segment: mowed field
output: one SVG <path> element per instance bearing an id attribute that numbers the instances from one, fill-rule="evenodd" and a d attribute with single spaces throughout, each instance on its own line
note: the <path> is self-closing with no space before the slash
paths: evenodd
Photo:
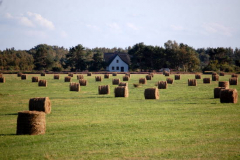
<path id="1" fill-rule="evenodd" d="M 85 73 L 83 78 L 88 80 L 88 86 L 81 86 L 80 92 L 69 91 L 69 82 L 64 82 L 64 78 L 68 74 L 60 74 L 60 80 L 53 80 L 53 74 L 46 74 L 45 78 L 37 74 L 27 74 L 27 80 L 23 80 L 15 74 L 3 74 L 6 79 L 6 83 L 0 83 L 0 159 L 87 159 L 174 159 L 240 159 L 240 101 L 236 104 L 228 103 L 220 103 L 220 99 L 213 99 L 213 89 L 218 86 L 218 81 L 213 81 L 209 84 L 204 84 L 202 79 L 197 80 L 198 84 L 196 87 L 187 85 L 187 80 L 196 78 L 194 74 L 181 75 L 181 80 L 175 80 L 173 84 L 169 84 L 167 89 L 163 89 L 159 90 L 160 97 L 159 100 L 144 100 L 144 89 L 152 87 L 159 81 L 166 80 L 166 77 L 161 74 L 154 75 L 153 79 L 138 88 L 134 88 L 133 84 L 138 82 L 138 78 L 143 78 L 147 75 L 135 74 L 131 75 L 129 83 L 129 98 L 114 98 L 114 89 L 117 85 L 112 85 L 112 78 L 118 78 L 122 80 L 123 74 L 119 74 L 115 77 L 112 76 L 108 79 L 104 79 L 102 74 L 102 82 L 95 82 L 95 73 L 89 78 Z M 46 133 L 43 135 L 16 135 L 17 117 L 17 112 L 21 111 L 28 110 L 29 99 L 37 97 L 49 97 L 52 105 L 52 112 L 46 115 Z M 98 85 L 107 85 L 109 84 L 112 92 L 108 95 L 98 95 Z M 38 83 L 31 83 L 32 76 L 37 76 L 41 79 L 47 79 L 48 87 L 38 87 Z M 228 81 L 231 75 L 220 76 L 220 81 Z M 240 96 L 240 85 L 233 85 L 229 87 L 237 89 Z M 71 82 L 78 82 L 76 73 Z M 202 75 L 202 78 L 209 77 L 212 75 Z M 169 76 L 174 79 L 174 74 Z"/>

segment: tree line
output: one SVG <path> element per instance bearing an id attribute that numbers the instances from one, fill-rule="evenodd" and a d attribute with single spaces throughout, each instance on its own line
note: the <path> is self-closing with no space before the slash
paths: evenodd
<path id="1" fill-rule="evenodd" d="M 87 48 L 80 44 L 68 49 L 63 47 L 56 46 L 52 46 L 45 44 L 41 44 L 34 47 L 29 50 L 16 50 L 12 48 L 0 51 L 0 70 L 10 70 L 12 71 L 17 70 L 30 71 L 34 70 L 41 71 L 61 71 L 65 70 L 70 71 L 82 71 L 86 70 L 93 71 L 105 70 L 107 64 L 103 60 L 104 53 L 116 52 L 129 54 L 131 59 L 130 70 L 133 71 L 139 70 L 144 71 L 158 70 L 162 68 L 169 68 L 174 70 L 187 72 L 200 71 L 204 71 L 208 70 L 213 71 L 236 72 L 240 72 L 240 49 L 236 48 L 235 49 L 222 47 L 214 48 L 200 48 L 196 49 L 183 43 L 178 43 L 170 40 L 165 42 L 163 47 L 161 46 L 157 46 L 145 45 L 144 43 L 140 43 L 124 48 L 116 48 L 118 47 L 110 48 Z"/>

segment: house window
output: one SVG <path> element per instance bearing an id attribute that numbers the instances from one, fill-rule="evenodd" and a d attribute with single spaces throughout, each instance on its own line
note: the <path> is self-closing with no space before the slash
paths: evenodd
<path id="1" fill-rule="evenodd" d="M 116 63 L 119 63 L 119 60 L 116 60 Z"/>
<path id="2" fill-rule="evenodd" d="M 117 67 L 116 70 L 119 70 L 119 67 Z"/>
<path id="3" fill-rule="evenodd" d="M 112 70 L 115 70 L 114 66 L 113 68 L 112 66 Z"/>

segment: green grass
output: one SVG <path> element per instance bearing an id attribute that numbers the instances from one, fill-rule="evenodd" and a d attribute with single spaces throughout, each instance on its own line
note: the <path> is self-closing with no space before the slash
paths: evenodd
<path id="1" fill-rule="evenodd" d="M 139 88 L 134 88 L 132 83 L 138 83 L 138 79 L 146 75 L 132 75 L 129 84 L 129 98 L 114 98 L 114 86 L 112 84 L 112 78 L 119 78 L 122 80 L 122 75 L 105 79 L 101 82 L 95 82 L 94 75 L 90 77 L 84 76 L 88 81 L 88 86 L 82 86 L 80 92 L 69 92 L 69 83 L 64 82 L 65 75 L 60 75 L 60 80 L 54 80 L 52 75 L 47 75 L 44 78 L 39 75 L 28 75 L 28 80 L 22 80 L 15 75 L 4 75 L 6 78 L 6 83 L 0 83 L 0 159 L 105 159 L 220 159 L 240 159 L 240 109 L 239 102 L 236 104 L 227 103 L 221 104 L 219 99 L 213 99 L 213 89 L 218 86 L 218 82 L 213 82 L 210 84 L 203 84 L 202 79 L 198 80 L 198 87 L 191 87 L 187 86 L 187 78 L 193 79 L 195 75 L 181 75 L 181 80 L 177 80 L 165 90 L 159 90 L 160 96 L 160 100 L 144 100 L 144 88 L 155 87 L 156 82 L 167 78 L 162 75 L 155 75 L 153 79 L 146 84 Z M 28 102 L 30 98 L 48 96 L 52 104 L 52 112 L 46 116 L 47 126 L 46 134 L 33 136 L 25 135 L 16 135 L 16 124 L 18 111 L 28 110 Z M 98 95 L 98 85 L 105 85 L 110 83 L 111 91 L 111 95 Z M 31 76 L 39 76 L 40 79 L 47 79 L 48 87 L 38 87 L 37 83 L 31 83 Z M 228 81 L 231 75 L 226 75 L 220 78 L 221 81 Z M 235 88 L 240 91 L 239 85 L 237 86 L 230 86 L 230 88 Z M 75 74 L 72 82 L 78 82 Z M 202 78 L 211 77 L 211 75 L 203 75 Z"/>

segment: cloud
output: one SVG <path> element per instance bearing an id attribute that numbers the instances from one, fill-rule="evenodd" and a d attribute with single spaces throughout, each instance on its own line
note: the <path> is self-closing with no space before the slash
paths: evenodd
<path id="1" fill-rule="evenodd" d="M 232 36 L 232 30 L 230 28 L 220 24 L 216 23 L 204 23 L 202 26 L 205 31 L 206 32 L 210 34 L 216 34 L 228 36 Z"/>
<path id="2" fill-rule="evenodd" d="M 86 26 L 91 29 L 98 31 L 102 30 L 97 26 L 88 24 Z"/>
<path id="3" fill-rule="evenodd" d="M 175 31 L 181 31 L 185 29 L 181 26 L 177 25 L 170 25 L 170 28 Z"/>
<path id="4" fill-rule="evenodd" d="M 118 24 L 114 22 L 115 23 L 108 23 L 107 26 L 111 28 L 113 30 L 115 30 L 120 31 L 121 29 L 121 28 Z"/>
<path id="5" fill-rule="evenodd" d="M 126 25 L 128 25 L 126 26 L 136 31 L 140 30 L 139 29 L 137 26 L 131 23 L 127 23 Z"/>
<path id="6" fill-rule="evenodd" d="M 18 19 L 20 24 L 21 24 L 28 27 L 34 27 L 35 26 L 32 22 L 32 21 L 27 18 L 27 17 L 19 17 Z"/>
<path id="7" fill-rule="evenodd" d="M 3 16 L 5 16 L 5 18 L 9 19 L 13 19 L 14 17 L 9 13 L 7 13 Z"/>
<path id="8" fill-rule="evenodd" d="M 54 23 L 50 21 L 45 18 L 43 18 L 40 14 L 29 12 L 27 12 L 27 15 L 31 18 L 32 18 L 33 21 L 37 24 L 41 26 L 50 30 L 54 30 L 55 28 L 54 24 L 52 24 Z"/>

